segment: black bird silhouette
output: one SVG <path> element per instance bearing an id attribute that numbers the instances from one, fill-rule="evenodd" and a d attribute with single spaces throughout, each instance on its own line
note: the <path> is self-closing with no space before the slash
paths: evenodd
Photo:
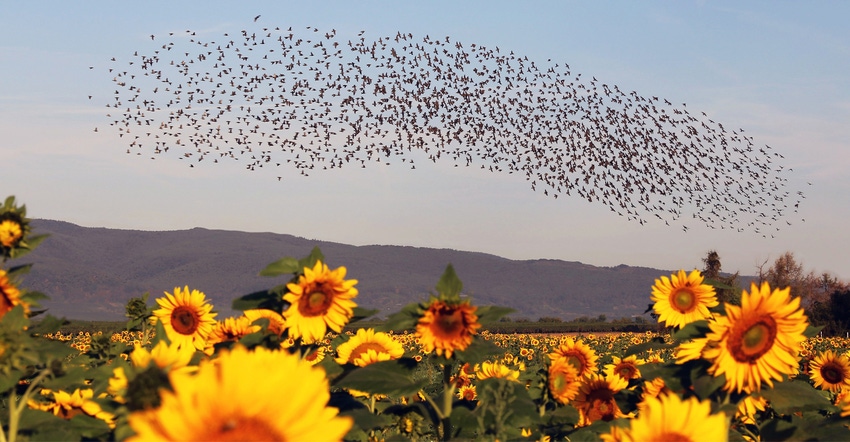
<path id="1" fill-rule="evenodd" d="M 241 161 L 248 170 L 287 167 L 304 175 L 345 166 L 364 167 L 369 163 L 392 164 L 396 158 L 414 169 L 417 162 L 446 161 L 500 173 L 523 174 L 533 190 L 552 196 L 572 195 L 605 205 L 621 216 L 644 225 L 656 217 L 667 225 L 696 218 L 710 227 L 722 226 L 759 231 L 798 207 L 803 193 L 789 191 L 782 155 L 769 146 L 756 147 L 753 138 L 709 119 L 706 114 L 672 106 L 674 101 L 623 90 L 594 78 L 585 82 L 564 63 L 541 64 L 512 52 L 477 44 L 403 33 L 367 39 L 364 31 L 348 36 L 309 27 L 305 30 L 260 27 L 222 35 L 218 40 L 202 40 L 189 31 L 183 37 L 172 35 L 130 56 L 126 66 L 109 68 L 117 90 L 107 105 L 112 127 L 134 153 L 148 152 L 197 163 L 207 158 Z"/>

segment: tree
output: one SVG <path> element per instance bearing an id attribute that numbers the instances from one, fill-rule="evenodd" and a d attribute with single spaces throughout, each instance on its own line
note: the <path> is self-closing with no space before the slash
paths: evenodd
<path id="1" fill-rule="evenodd" d="M 716 297 L 720 303 L 727 303 L 736 305 L 740 305 L 741 288 L 738 283 L 739 272 L 727 277 L 723 277 L 720 273 L 722 266 L 719 255 L 714 249 L 708 252 L 706 257 L 702 259 L 705 268 L 701 272 L 706 284 L 712 285 L 715 289 Z"/>

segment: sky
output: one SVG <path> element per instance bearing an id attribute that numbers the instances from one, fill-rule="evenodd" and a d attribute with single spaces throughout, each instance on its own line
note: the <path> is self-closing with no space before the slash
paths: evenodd
<path id="1" fill-rule="evenodd" d="M 272 232 L 356 245 L 376 244 L 444 248 L 488 253 L 512 259 L 558 259 L 600 266 L 632 265 L 671 270 L 700 268 L 707 251 L 718 251 L 724 271 L 751 275 L 789 250 L 806 269 L 850 280 L 850 172 L 850 29 L 846 25 L 850 3 L 761 1 L 597 2 L 553 1 L 508 2 L 488 1 L 379 2 L 192 2 L 8 2 L 0 19 L 0 192 L 26 204 L 29 217 L 62 220 L 84 226 L 147 230 L 172 230 L 196 227 L 254 232 Z M 353 37 L 363 31 L 374 38 L 399 32 L 501 48 L 543 63 L 546 59 L 569 64 L 573 72 L 649 96 L 658 96 L 703 112 L 727 126 L 745 129 L 756 145 L 769 145 L 786 159 L 788 185 L 805 192 L 799 211 L 776 225 L 782 228 L 769 236 L 695 224 L 686 231 L 657 221 L 642 224 L 620 217 L 601 204 L 575 198 L 554 198 L 532 191 L 524 177 L 436 163 L 419 163 L 415 170 L 400 164 L 322 171 L 303 178 L 294 170 L 278 181 L 281 171 L 247 171 L 242 164 L 189 168 L 186 162 L 127 154 L 127 141 L 108 129 L 107 104 L 115 90 L 110 59 L 129 60 L 134 52 L 154 49 L 150 36 L 190 30 L 214 36 L 260 26 L 330 29 Z"/>

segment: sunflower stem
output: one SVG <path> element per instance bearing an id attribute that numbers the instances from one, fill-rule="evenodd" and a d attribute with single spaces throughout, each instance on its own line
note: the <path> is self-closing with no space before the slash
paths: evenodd
<path id="1" fill-rule="evenodd" d="M 35 387 L 46 377 L 51 373 L 50 368 L 44 368 L 31 382 L 17 404 L 12 400 L 9 405 L 9 431 L 8 440 L 0 430 L 0 442 L 15 442 L 17 436 L 19 420 L 24 408 L 26 407 L 30 396 Z"/>
<path id="2" fill-rule="evenodd" d="M 447 441 L 451 438 L 451 422 L 450 417 L 452 409 L 454 390 L 454 385 L 451 381 L 451 377 L 453 365 L 451 363 L 443 365 L 443 387 L 442 419 L 441 423 L 442 429 L 442 440 Z"/>

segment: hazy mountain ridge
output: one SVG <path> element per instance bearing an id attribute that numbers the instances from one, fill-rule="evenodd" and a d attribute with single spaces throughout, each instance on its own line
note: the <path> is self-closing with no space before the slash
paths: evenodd
<path id="1" fill-rule="evenodd" d="M 129 299 L 150 291 L 151 300 L 180 285 L 204 291 L 224 317 L 231 314 L 230 305 L 235 297 L 286 282 L 283 278 L 258 277 L 258 272 L 268 264 L 285 256 L 304 257 L 315 246 L 319 246 L 331 267 L 346 266 L 347 278 L 358 279 L 358 305 L 369 308 L 379 308 L 383 317 L 410 302 L 426 300 L 448 263 L 452 263 L 464 284 L 464 291 L 479 305 L 502 305 L 518 310 L 515 315 L 535 319 L 541 316 L 553 316 L 568 319 L 584 315 L 593 316 L 604 314 L 611 318 L 641 314 L 646 308 L 654 279 L 671 271 L 629 266 L 598 267 L 575 262 L 548 259 L 512 260 L 484 253 L 405 246 L 355 246 L 273 233 L 255 233 L 197 228 L 175 231 L 145 231 L 82 227 L 67 222 L 37 219 L 32 223 L 35 234 L 51 234 L 36 250 L 11 264 L 34 263 L 33 269 L 22 282 L 25 287 L 43 292 L 52 298 L 44 303 L 53 315 L 84 319 L 123 319 L 124 306 Z"/>

